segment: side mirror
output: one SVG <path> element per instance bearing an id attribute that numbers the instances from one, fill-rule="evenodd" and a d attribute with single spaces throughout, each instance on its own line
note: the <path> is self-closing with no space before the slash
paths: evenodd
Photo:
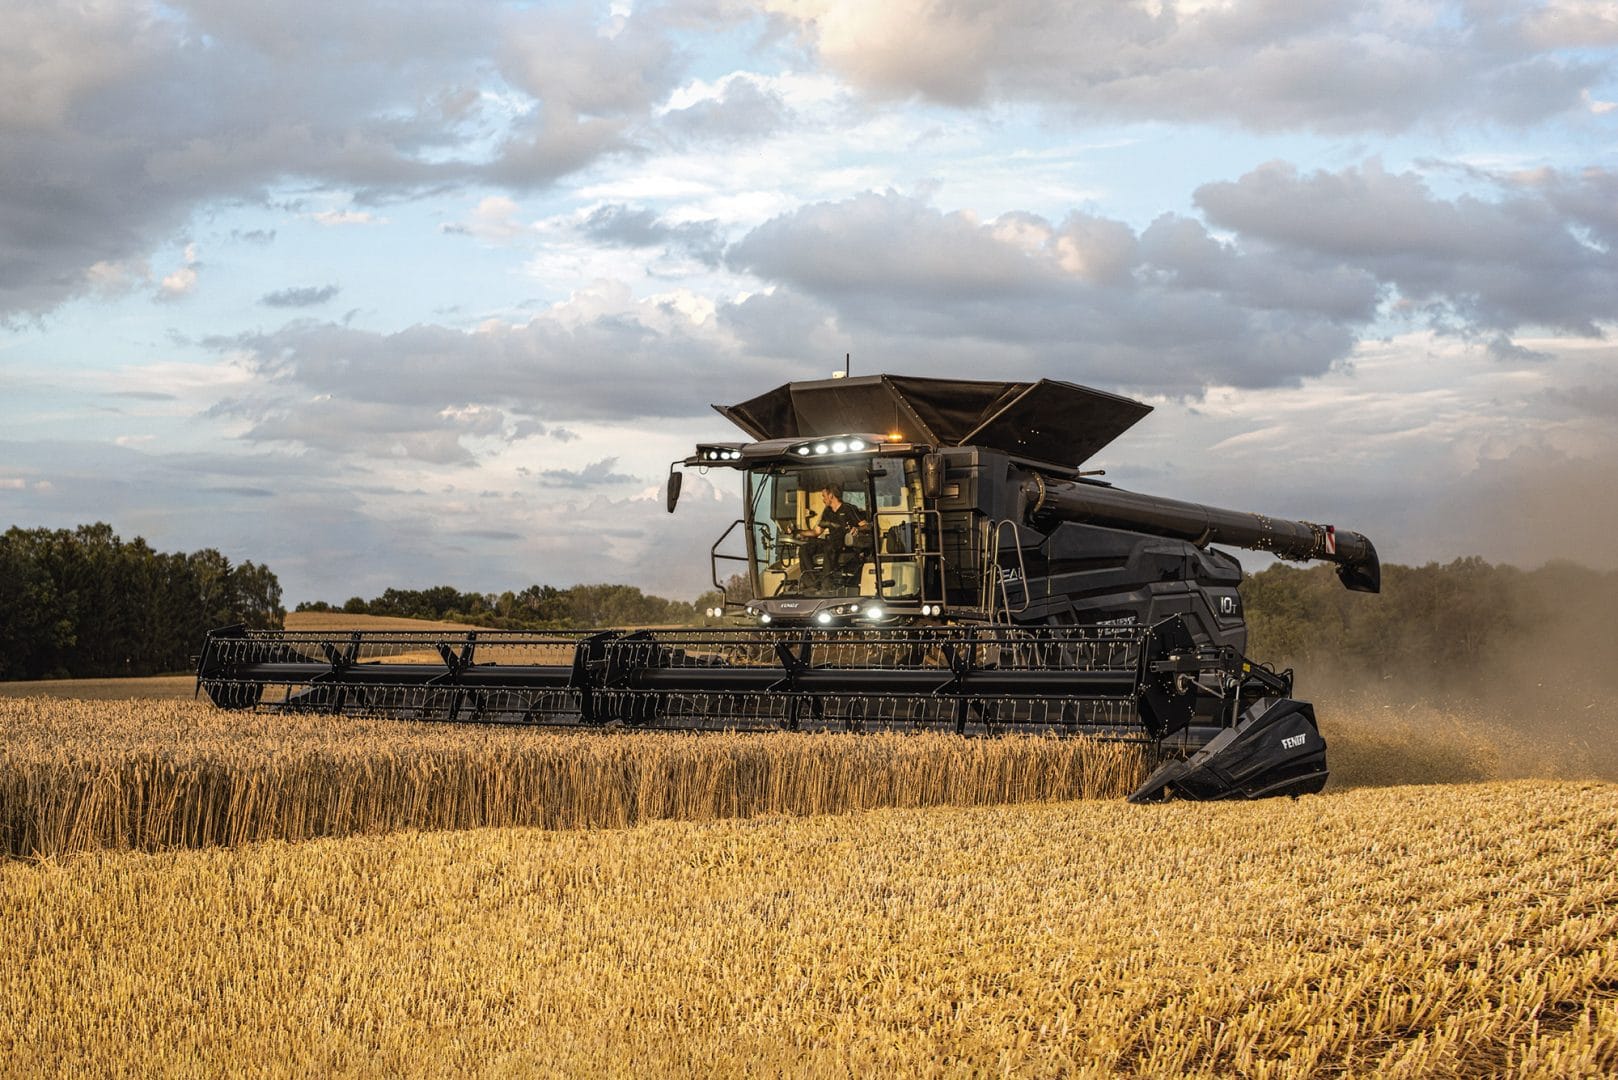
<path id="1" fill-rule="evenodd" d="M 683 473 L 671 468 L 669 478 L 667 492 L 667 511 L 672 514 L 675 510 L 680 495 Z"/>
<path id="2" fill-rule="evenodd" d="M 929 453 L 922 458 L 921 467 L 921 479 L 923 496 L 928 500 L 937 500 L 941 496 L 944 483 L 945 466 L 943 456 L 938 453 Z"/>

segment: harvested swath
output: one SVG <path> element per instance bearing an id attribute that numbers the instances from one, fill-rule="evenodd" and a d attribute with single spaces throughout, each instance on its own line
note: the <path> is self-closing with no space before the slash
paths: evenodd
<path id="1" fill-rule="evenodd" d="M 1364 1076 L 1615 1076 L 1618 1057 L 1618 786 L 1520 782 L 1358 790 L 1295 801 L 1137 807 L 1118 802 L 880 811 L 857 815 L 649 825 L 635 830 L 443 832 L 157 855 L 100 854 L 60 863 L 0 865 L 0 923 L 18 930 L 0 959 L 0 1059 L 41 1075 L 551 1075 Z"/>
<path id="2" fill-rule="evenodd" d="M 426 829 L 524 825 L 555 829 L 620 827 L 657 819 L 701 820 L 762 814 L 826 814 L 881 807 L 1120 797 L 1140 782 L 1144 755 L 1133 745 L 1050 738 L 965 739 L 944 735 L 585 733 L 419 724 L 371 719 L 224 712 L 193 702 L 85 702 L 27 699 L 0 702 L 0 851 L 15 856 L 48 856 L 104 849 L 156 850 Z"/>

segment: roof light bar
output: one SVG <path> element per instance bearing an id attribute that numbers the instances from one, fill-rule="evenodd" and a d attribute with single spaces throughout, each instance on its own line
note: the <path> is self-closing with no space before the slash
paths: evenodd
<path id="1" fill-rule="evenodd" d="M 875 451 L 879 449 L 879 441 L 873 442 L 871 438 L 843 435 L 802 443 L 791 448 L 790 452 L 800 457 L 830 455 Z"/>

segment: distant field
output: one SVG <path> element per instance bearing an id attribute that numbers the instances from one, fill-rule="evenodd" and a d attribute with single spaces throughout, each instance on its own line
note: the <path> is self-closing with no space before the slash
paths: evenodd
<path id="1" fill-rule="evenodd" d="M 458 631 L 476 630 L 481 628 L 468 624 L 390 617 L 319 612 L 291 612 L 286 615 L 284 623 L 287 630 L 325 630 L 334 628 L 384 631 L 391 630 L 435 630 Z"/>
<path id="2" fill-rule="evenodd" d="M 34 697 L 94 700 L 130 700 L 191 698 L 196 688 L 195 675 L 175 675 L 144 678 L 113 678 L 0 682 L 0 698 L 18 699 Z"/>
<path id="3" fill-rule="evenodd" d="M 564 832 L 507 829 L 422 833 L 157 855 L 103 854 L 44 864 L 0 864 L 0 923 L 20 930 L 0 956 L 0 1055 L 14 1075 L 532 1075 L 1143 1076 L 1614 1076 L 1618 1057 L 1618 788 L 1604 783 L 1530 782 L 1372 789 L 1258 803 L 1133 807 L 1118 801 L 914 810 Z"/>
<path id="4" fill-rule="evenodd" d="M 98 700 L 115 699 L 167 699 L 192 698 L 197 687 L 193 674 L 154 677 L 47 680 L 0 682 L 0 699 L 36 696 Z M 285 617 L 285 628 L 292 630 L 358 629 L 379 631 L 398 630 L 439 630 L 459 632 L 478 628 L 465 624 L 338 613 L 292 612 Z M 199 653 L 203 642 L 199 640 L 196 647 Z"/>

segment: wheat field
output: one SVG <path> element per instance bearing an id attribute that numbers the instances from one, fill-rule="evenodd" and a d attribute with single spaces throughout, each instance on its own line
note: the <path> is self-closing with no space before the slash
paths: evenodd
<path id="1" fill-rule="evenodd" d="M 591 733 L 401 722 L 380 719 L 222 711 L 192 700 L 81 700 L 0 697 L 0 856 L 46 857 L 98 850 L 157 850 L 383 833 L 396 830 L 520 826 L 555 828 L 622 827 L 659 819 L 696 820 L 775 813 L 823 814 L 893 806 L 970 805 L 1124 796 L 1143 780 L 1149 762 L 1136 745 L 1050 738 L 963 739 L 948 735 Z M 1609 774 L 1593 766 L 1586 747 L 1523 735 L 1484 715 L 1429 707 L 1372 705 L 1326 712 L 1333 789 L 1369 785 L 1471 782 L 1520 777 L 1579 778 Z"/>
<path id="2" fill-rule="evenodd" d="M 0 913 L 11 943 L 0 955 L 0 1057 L 13 1075 L 454 1075 L 1383 1076 L 1607 1076 L 1618 1072 L 1618 791 L 1609 784 L 1542 781 L 1372 789 L 1261 803 L 1134 807 L 1117 801 L 871 811 L 841 816 L 657 823 L 624 830 L 479 829 L 156 854 L 114 853 L 0 866 Z"/>
<path id="3" fill-rule="evenodd" d="M 1134 807 L 1119 801 L 1146 766 L 1133 748 L 1073 740 L 922 736 L 580 734 L 220 711 L 187 701 L 78 701 L 40 698 L 0 701 L 0 842 L 0 913 L 11 943 L 0 955 L 0 1065 L 7 1076 L 427 1075 L 1618 1076 L 1618 785 L 1550 778 L 1585 772 L 1579 746 L 1534 745 L 1482 716 L 1379 703 L 1328 721 L 1336 790 L 1303 800 Z"/>
<path id="4" fill-rule="evenodd" d="M 106 849 L 156 850 L 426 829 L 527 825 L 555 828 L 621 827 L 658 819 L 701 820 L 771 813 L 818 814 L 891 806 L 960 805 L 1124 796 L 1144 779 L 1146 761 L 1138 745 L 1046 738 L 966 739 L 943 735 L 588 733 L 439 725 L 327 716 L 228 712 L 190 701 L 79 701 L 38 698 L 0 701 L 0 855 L 39 857 Z"/>

